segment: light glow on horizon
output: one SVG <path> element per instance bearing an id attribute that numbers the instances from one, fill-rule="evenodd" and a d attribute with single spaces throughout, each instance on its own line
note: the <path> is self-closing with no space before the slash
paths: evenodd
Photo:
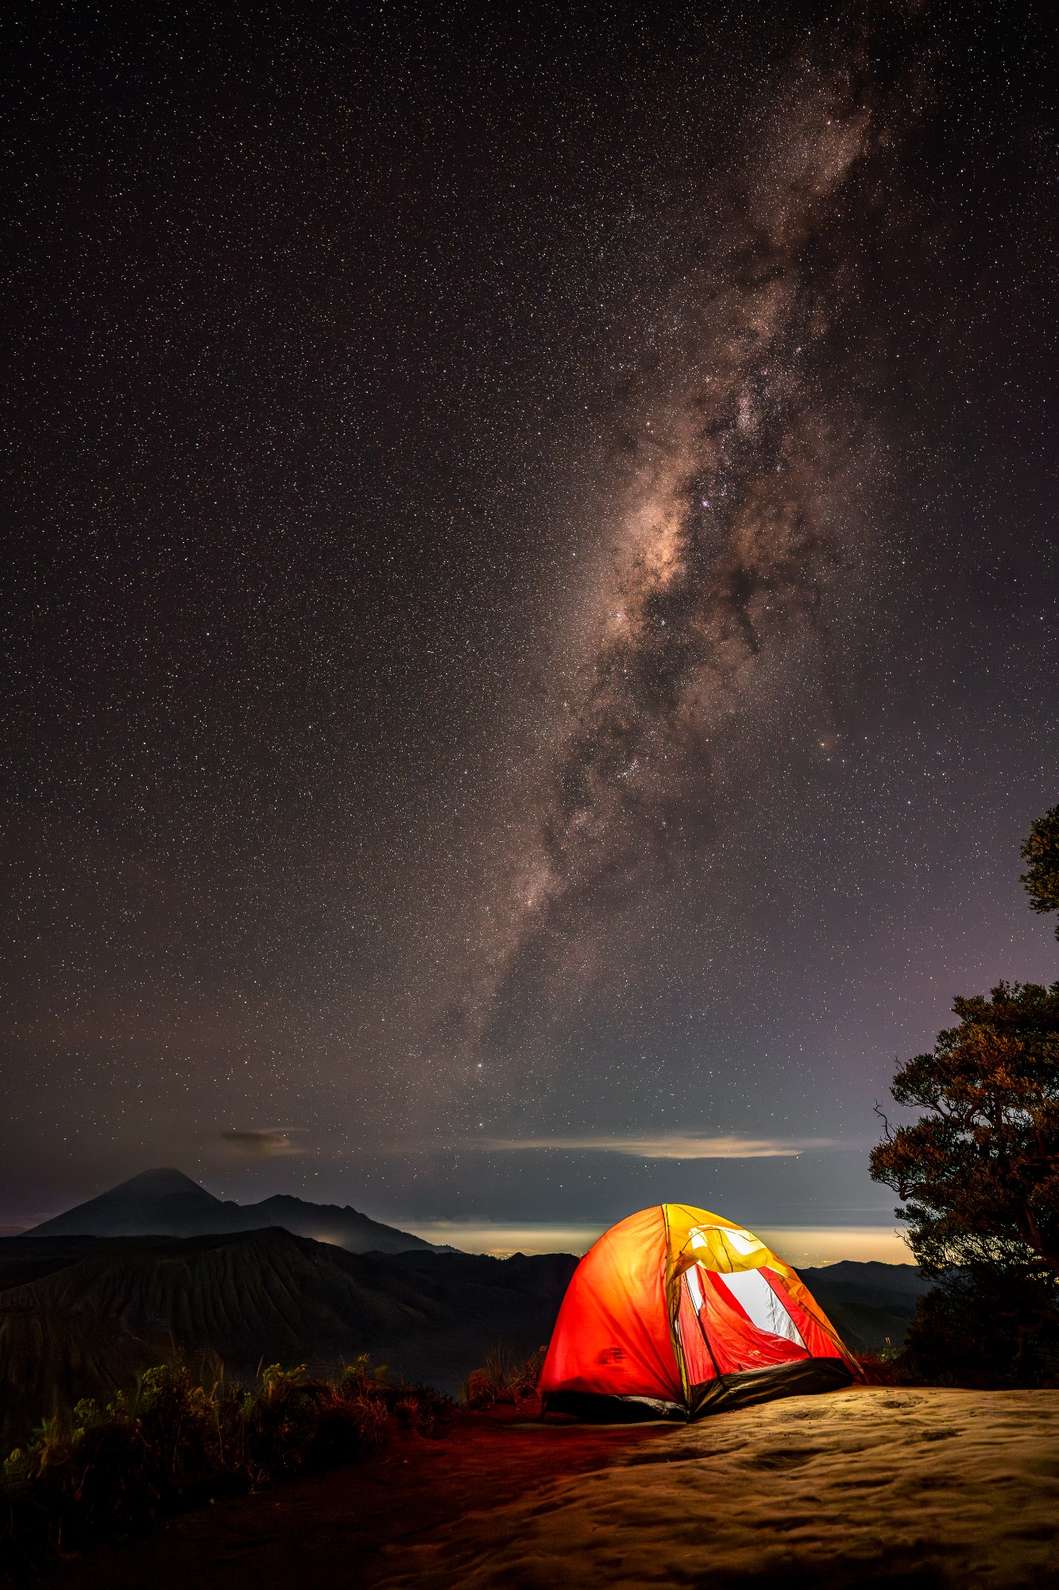
<path id="1" fill-rule="evenodd" d="M 506 1257 L 518 1252 L 528 1255 L 562 1252 L 583 1255 L 607 1227 L 602 1224 L 545 1223 L 529 1224 L 453 1221 L 401 1222 L 403 1228 L 434 1244 L 451 1246 L 464 1251 Z M 890 1226 L 775 1226 L 760 1227 L 754 1233 L 790 1265 L 817 1267 L 845 1260 L 908 1264 L 915 1262 L 898 1228 Z"/>

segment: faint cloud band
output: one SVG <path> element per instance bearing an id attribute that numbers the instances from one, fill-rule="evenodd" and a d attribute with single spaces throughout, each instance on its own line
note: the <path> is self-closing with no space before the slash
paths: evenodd
<path id="1" fill-rule="evenodd" d="M 682 1135 L 611 1135 L 594 1137 L 476 1138 L 467 1140 L 462 1147 L 497 1153 L 518 1153 L 543 1151 L 566 1152 L 600 1152 L 653 1160 L 725 1160 L 775 1158 L 794 1158 L 808 1151 L 847 1148 L 851 1145 L 841 1140 L 829 1138 L 758 1138 L 686 1134 Z"/>
<path id="2" fill-rule="evenodd" d="M 230 1151 L 249 1158 L 275 1158 L 297 1156 L 306 1152 L 306 1146 L 297 1139 L 305 1135 L 305 1128 L 281 1127 L 222 1130 L 220 1137 Z"/>

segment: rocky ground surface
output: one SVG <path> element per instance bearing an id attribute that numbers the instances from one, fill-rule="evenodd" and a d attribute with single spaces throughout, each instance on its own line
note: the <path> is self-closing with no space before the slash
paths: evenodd
<path id="1" fill-rule="evenodd" d="M 225 1503 L 173 1521 L 155 1538 L 99 1551 L 62 1569 L 55 1583 L 91 1589 L 253 1586 L 255 1590 L 302 1585 L 397 1587 L 579 1587 L 665 1585 L 742 1586 L 1018 1586 L 1059 1584 L 1059 1391 L 982 1393 L 940 1389 L 859 1387 L 818 1397 L 793 1398 L 683 1426 L 551 1426 L 519 1420 L 468 1418 L 441 1440 L 412 1439 L 369 1467 L 350 1469 Z"/>

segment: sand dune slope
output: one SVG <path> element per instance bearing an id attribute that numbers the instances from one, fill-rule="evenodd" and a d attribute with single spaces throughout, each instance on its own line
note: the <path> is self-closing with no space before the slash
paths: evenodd
<path id="1" fill-rule="evenodd" d="M 556 1481 L 510 1504 L 472 1513 L 427 1543 L 390 1548 L 376 1583 L 392 1587 L 579 1587 L 663 1585 L 787 1585 L 1014 1586 L 1059 1584 L 1059 1391 L 981 1393 L 932 1389 L 853 1388 L 824 1396 L 791 1399 L 715 1418 L 626 1450 L 605 1469 Z"/>

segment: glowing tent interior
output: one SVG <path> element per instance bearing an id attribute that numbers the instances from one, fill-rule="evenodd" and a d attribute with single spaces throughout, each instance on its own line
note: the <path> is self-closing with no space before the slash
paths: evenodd
<path id="1" fill-rule="evenodd" d="M 861 1372 L 828 1319 L 794 1271 L 753 1234 L 705 1210 L 665 1203 L 634 1213 L 608 1230 L 583 1257 L 566 1291 L 541 1375 L 540 1390 L 546 1411 L 688 1418 L 786 1395 L 827 1390 L 847 1383 Z"/>

